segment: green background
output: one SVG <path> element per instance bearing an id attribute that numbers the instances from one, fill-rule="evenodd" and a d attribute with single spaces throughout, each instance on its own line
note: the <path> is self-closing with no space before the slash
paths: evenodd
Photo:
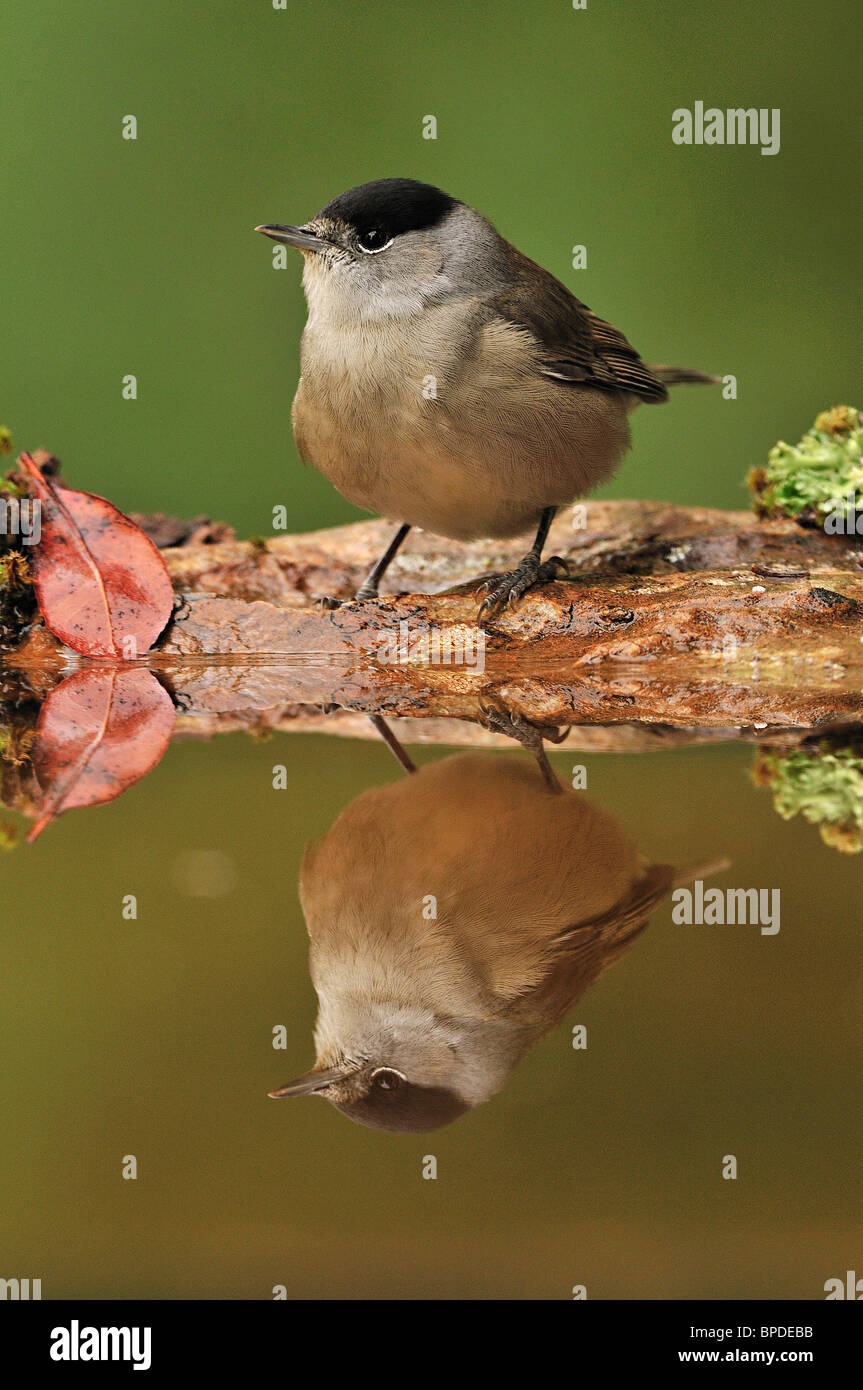
<path id="1" fill-rule="evenodd" d="M 859 1080 L 861 1064 L 860 865 L 823 847 L 813 828 L 781 822 L 747 780 L 750 751 L 732 747 L 588 761 L 590 794 L 628 823 L 645 854 L 687 862 L 729 854 L 735 885 L 782 887 L 783 930 L 773 939 L 745 927 L 676 929 L 663 908 L 645 937 L 578 1007 L 591 1046 L 574 1054 L 566 1025 L 532 1052 L 496 1100 L 439 1135 L 395 1138 L 354 1127 L 320 1101 L 269 1103 L 265 1091 L 310 1063 L 314 1010 L 296 882 L 302 847 L 366 786 L 398 775 L 383 747 L 321 736 L 284 736 L 264 745 L 239 735 L 174 745 L 155 773 L 108 807 L 71 814 L 2 862 L 0 1277 L 43 1277 L 43 1296 L 268 1297 L 279 1283 L 293 1296 L 565 1297 L 581 1282 L 593 1297 L 822 1297 L 824 1280 L 860 1266 Z M 6 9 L 0 106 L 2 308 L 0 414 L 21 447 L 52 448 L 71 481 L 129 509 L 208 514 L 266 535 L 273 505 L 286 504 L 292 530 L 349 520 L 357 513 L 296 458 L 288 424 L 303 314 L 299 261 L 277 273 L 256 222 L 303 220 L 341 189 L 376 176 L 407 175 L 436 182 L 485 211 L 505 234 L 630 336 L 646 357 L 737 375 L 739 400 L 682 389 L 668 406 L 638 412 L 634 449 L 607 493 L 743 506 L 742 477 L 780 435 L 795 440 L 821 407 L 859 399 L 860 87 L 849 3 L 600 3 L 373 3 L 201 3 L 45 1 Z M 671 111 L 701 99 L 708 104 L 782 108 L 782 152 L 672 145 Z M 178 860 L 201 849 L 233 863 L 234 884 L 218 897 L 192 898 Z M 139 1181 L 121 1181 L 122 1155 L 138 1155 Z M 721 1156 L 738 1155 L 739 1181 L 721 1180 Z M 289 790 L 272 790 L 272 765 L 289 765 Z M 420 1180 L 425 1153 L 439 1157 L 438 1182 Z M 588 270 L 571 270 L 572 244 L 588 245 Z M 121 377 L 138 375 L 139 400 L 121 400 Z M 125 893 L 139 895 L 139 921 L 121 919 Z M 138 141 L 121 140 L 122 117 L 138 116 Z M 272 1051 L 271 1028 L 288 1027 L 288 1052 Z M 438 140 L 421 139 L 425 114 L 437 115 Z"/>
<path id="2" fill-rule="evenodd" d="M 742 478 L 780 436 L 796 440 L 821 408 L 840 402 L 858 403 L 862 190 L 856 164 L 863 103 L 851 38 L 857 11 L 847 0 L 749 0 L 601 3 L 576 12 L 566 0 L 466 4 L 317 0 L 275 11 L 269 0 L 129 0 L 122 4 L 45 0 L 6 8 L 0 105 L 3 301 L 0 414 L 21 447 L 47 446 L 62 458 L 69 479 L 130 509 L 212 514 L 246 533 L 270 531 L 273 505 L 285 504 L 294 530 L 350 519 L 358 513 L 295 456 L 289 421 L 304 313 L 299 256 L 276 272 L 270 245 L 251 231 L 260 221 L 302 221 L 347 186 L 393 174 L 432 181 L 483 210 L 507 236 L 628 335 L 645 357 L 738 376 L 738 400 L 725 402 L 718 390 L 679 389 L 670 405 L 638 412 L 633 450 L 609 493 L 729 506 L 745 505 Z M 754 147 L 681 147 L 671 143 L 672 111 L 701 99 L 708 105 L 781 108 L 781 151 L 771 158 Z M 123 401 L 120 382 L 127 372 L 138 377 L 138 400 Z M 588 269 L 570 268 L 574 244 L 588 246 Z M 138 117 L 137 141 L 120 138 L 125 114 Z M 438 140 L 421 138 L 425 114 L 437 116 Z"/>

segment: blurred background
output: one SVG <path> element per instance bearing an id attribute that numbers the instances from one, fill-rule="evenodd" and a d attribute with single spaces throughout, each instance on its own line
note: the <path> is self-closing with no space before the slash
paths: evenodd
<path id="1" fill-rule="evenodd" d="M 269 1298 L 278 1283 L 293 1297 L 564 1297 L 583 1282 L 592 1297 L 823 1297 L 824 1280 L 859 1266 L 861 999 L 859 862 L 826 848 L 810 826 L 781 822 L 747 778 L 752 751 L 733 747 L 587 759 L 589 793 L 628 824 L 645 854 L 687 862 L 729 854 L 735 885 L 782 887 L 782 929 L 673 927 L 669 908 L 560 1029 L 527 1058 L 501 1096 L 446 1131 L 400 1138 L 356 1128 L 320 1101 L 270 1103 L 265 1092 L 311 1063 L 315 1006 L 295 885 L 302 849 L 364 787 L 399 775 L 384 748 L 320 736 L 286 736 L 266 744 L 235 735 L 175 745 L 152 775 L 111 806 L 72 814 L 0 863 L 5 922 L 0 944 L 1 1277 L 42 1277 L 44 1296 Z M 4 302 L 0 415 L 20 447 L 46 446 L 61 457 L 68 480 L 132 510 L 208 515 L 266 535 L 277 503 L 298 531 L 359 515 L 295 455 L 289 420 L 304 312 L 299 259 L 277 272 L 257 222 L 304 220 L 341 189 L 378 176 L 405 175 L 437 183 L 483 210 L 502 232 L 629 336 L 645 357 L 738 376 L 737 401 L 703 389 L 636 416 L 633 451 L 605 494 L 745 507 L 742 478 L 780 436 L 796 440 L 822 407 L 858 404 L 861 189 L 855 162 L 862 106 L 844 2 L 597 3 L 368 3 L 134 0 L 121 6 L 48 0 L 6 12 L 0 115 Z M 781 108 L 781 151 L 673 145 L 671 111 L 695 104 Z M 571 1023 L 588 1024 L 588 1052 L 571 1050 Z M 122 1156 L 138 1156 L 138 1182 L 121 1180 Z M 272 790 L 272 766 L 289 766 L 289 790 Z M 738 1155 L 738 1181 L 720 1178 L 725 1153 Z M 122 920 L 121 898 L 138 895 L 138 921 Z M 438 1156 L 438 1181 L 420 1178 L 427 1153 Z M 122 400 L 122 377 L 137 375 L 138 400 Z M 572 245 L 587 246 L 587 270 L 572 270 Z M 274 1025 L 288 1028 L 287 1052 L 271 1048 Z M 120 138 L 125 115 L 138 118 L 137 141 Z M 438 118 L 437 141 L 421 138 L 427 114 Z"/>
<path id="2" fill-rule="evenodd" d="M 800 818 L 785 825 L 748 778 L 754 750 L 731 746 L 631 756 L 551 754 L 562 777 L 582 762 L 591 799 L 621 818 L 645 855 L 692 865 L 727 853 L 734 865 L 718 884 L 781 888 L 781 930 L 767 937 L 755 926 L 679 926 L 661 905 L 645 935 L 586 994 L 566 1022 L 528 1054 L 499 1095 L 449 1127 L 424 1135 L 392 1135 L 356 1126 L 318 1098 L 271 1102 L 266 1093 L 312 1065 L 315 1000 L 296 885 L 304 842 L 325 832 L 352 796 L 403 775 L 383 746 L 326 736 L 285 735 L 265 743 L 234 735 L 175 745 L 151 775 L 109 806 L 68 813 L 31 847 L 0 859 L 5 925 L 0 940 L 0 1112 L 3 1118 L 0 1248 L 4 1273 L 43 1278 L 43 1296 L 270 1298 L 280 1283 L 292 1298 L 569 1298 L 576 1283 L 592 1298 L 823 1298 L 825 1280 L 860 1267 L 859 1078 L 863 1067 L 860 861 L 827 848 Z M 572 1050 L 571 1028 L 587 1025 L 587 1051 Z M 137 894 L 138 920 L 122 919 L 122 898 Z M 272 789 L 272 767 L 289 767 L 288 789 Z M 422 1180 L 423 1157 L 437 1156 L 438 1180 Z M 138 1181 L 120 1177 L 128 1153 L 138 1157 Z M 737 1180 L 720 1176 L 727 1153 L 738 1158 Z M 286 1050 L 271 1046 L 277 1024 L 287 1029 Z M 419 761 L 442 756 L 442 750 L 418 750 Z"/>
<path id="3" fill-rule="evenodd" d="M 381 176 L 408 176 L 435 183 L 478 207 L 516 244 L 631 338 L 646 360 L 680 363 L 738 377 L 738 400 L 724 401 L 719 391 L 678 390 L 670 405 L 637 413 L 633 451 L 606 493 L 727 506 L 747 505 L 741 481 L 780 436 L 796 441 L 820 409 L 841 402 L 859 405 L 860 237 L 863 191 L 855 172 L 863 99 L 848 53 L 848 0 L 752 0 L 593 3 L 577 12 L 567 0 L 417 3 L 413 0 L 318 0 L 275 10 L 270 0 L 134 0 L 111 8 L 85 0 L 43 0 L 4 16 L 5 69 L 0 98 L 4 294 L 0 415 L 21 447 L 45 446 L 62 458 L 70 482 L 106 494 L 125 510 L 213 515 L 246 533 L 271 531 L 273 505 L 287 505 L 290 527 L 305 530 L 359 515 L 295 455 L 289 421 L 304 313 L 299 254 L 274 271 L 271 245 L 251 231 L 261 221 L 300 222 L 346 187 Z M 781 108 L 781 150 L 673 145 L 671 113 L 698 100 L 724 107 Z M 138 400 L 122 400 L 122 377 L 137 375 Z M 587 270 L 572 270 L 572 246 L 587 246 Z M 138 119 L 137 141 L 120 138 L 124 115 Z M 423 116 L 437 117 L 437 140 L 422 139 Z"/>

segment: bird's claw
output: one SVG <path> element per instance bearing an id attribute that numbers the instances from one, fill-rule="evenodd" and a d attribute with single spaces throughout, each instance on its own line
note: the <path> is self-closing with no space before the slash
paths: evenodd
<path id="1" fill-rule="evenodd" d="M 521 715 L 497 704 L 480 701 L 479 721 L 491 731 L 500 733 L 516 741 L 536 758 L 542 776 L 550 790 L 557 793 L 561 790 L 560 784 L 549 764 L 543 746 L 544 739 L 560 744 L 568 735 L 569 727 L 561 731 L 557 726 L 532 722 Z"/>
<path id="2" fill-rule="evenodd" d="M 479 587 L 479 591 L 486 593 L 478 608 L 478 621 L 481 626 L 488 620 L 498 615 L 504 607 L 513 608 L 525 593 L 531 588 L 551 581 L 568 572 L 568 566 L 560 556 L 553 556 L 543 562 L 532 552 L 524 558 L 516 568 L 503 574 L 484 581 Z"/>
<path id="3" fill-rule="evenodd" d="M 369 587 L 364 584 L 353 595 L 343 598 L 336 598 L 328 596 L 322 596 L 317 601 L 318 606 L 325 611 L 332 611 L 349 603 L 378 597 L 377 588 Z"/>
<path id="4" fill-rule="evenodd" d="M 570 730 L 569 726 L 561 730 L 558 726 L 532 721 L 517 713 L 499 705 L 480 701 L 480 720 L 487 728 L 513 738 L 524 747 L 535 753 L 541 748 L 544 739 L 556 744 L 564 741 L 568 737 Z"/>

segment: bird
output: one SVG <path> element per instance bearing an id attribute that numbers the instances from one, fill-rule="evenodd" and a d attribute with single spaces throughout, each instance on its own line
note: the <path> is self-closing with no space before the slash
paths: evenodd
<path id="1" fill-rule="evenodd" d="M 525 1052 L 555 1026 L 601 974 L 620 959 L 647 926 L 650 914 L 672 888 L 713 868 L 677 872 L 671 864 L 646 862 L 622 821 L 560 781 L 553 790 L 535 764 L 507 754 L 470 752 L 444 757 L 394 783 L 366 790 L 344 808 L 326 834 L 305 850 L 300 873 L 300 898 L 310 939 L 310 973 L 318 998 L 315 1067 L 269 1094 L 278 1099 L 318 1094 L 353 1121 L 390 1132 L 423 1132 L 449 1123 L 495 1095 Z"/>
<path id="2" fill-rule="evenodd" d="M 308 315 L 301 339 L 301 374 L 292 409 L 293 430 L 300 459 L 317 467 L 350 502 L 400 523 L 393 539 L 356 592 L 358 600 L 375 597 L 383 575 L 413 526 L 459 541 L 517 537 L 532 529 L 536 538 L 518 565 L 486 582 L 478 619 L 486 624 L 533 587 L 567 572 L 561 557 L 541 558 L 554 514 L 610 477 L 630 444 L 629 414 L 637 404 L 666 401 L 669 384 L 717 382 L 718 378 L 692 369 L 646 365 L 624 335 L 581 303 L 559 280 L 504 239 L 484 215 L 434 186 L 407 178 L 382 178 L 348 189 L 302 225 L 262 224 L 254 230 L 302 252 Z"/>

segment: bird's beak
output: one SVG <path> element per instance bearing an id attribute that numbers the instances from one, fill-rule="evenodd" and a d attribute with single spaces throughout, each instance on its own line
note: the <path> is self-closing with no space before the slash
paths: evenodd
<path id="1" fill-rule="evenodd" d="M 267 1094 L 272 1098 L 284 1098 L 310 1095 L 323 1091 L 334 1082 L 344 1078 L 345 1072 L 338 1068 L 332 1068 L 322 1069 L 316 1068 L 281 1087 Z"/>
<path id="2" fill-rule="evenodd" d="M 274 240 L 297 248 L 304 251 L 320 252 L 327 248 L 328 243 L 319 237 L 308 228 L 286 225 L 267 224 L 256 227 L 255 231 L 263 234 Z"/>

